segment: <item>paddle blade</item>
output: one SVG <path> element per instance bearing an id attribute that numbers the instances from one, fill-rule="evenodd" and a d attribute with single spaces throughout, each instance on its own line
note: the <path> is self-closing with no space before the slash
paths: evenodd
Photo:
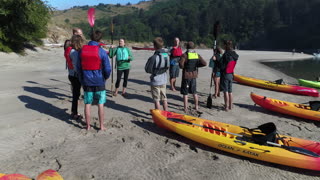
<path id="1" fill-rule="evenodd" d="M 90 8 L 88 11 L 88 21 L 91 27 L 95 26 L 94 25 L 95 19 L 95 9 L 94 8 Z"/>
<path id="2" fill-rule="evenodd" d="M 43 172 L 39 175 L 37 176 L 36 180 L 63 180 L 62 176 L 57 172 L 55 170 L 49 169 Z"/>
<path id="3" fill-rule="evenodd" d="M 207 99 L 207 108 L 211 109 L 212 107 L 212 97 L 210 93 Z"/>
<path id="4" fill-rule="evenodd" d="M 292 146 L 286 146 L 282 145 L 281 147 L 282 147 L 292 152 L 293 152 L 309 156 L 314 157 L 315 157 L 319 158 L 320 156 L 320 155 L 309 150 L 303 148 Z"/>

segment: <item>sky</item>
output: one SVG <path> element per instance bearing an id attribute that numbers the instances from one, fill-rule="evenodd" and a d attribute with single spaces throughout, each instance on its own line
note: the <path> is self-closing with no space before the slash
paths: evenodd
<path id="1" fill-rule="evenodd" d="M 123 5 L 127 4 L 129 1 L 131 4 L 135 4 L 143 0 L 71 0 L 73 1 L 67 0 L 43 0 L 45 1 L 50 5 L 55 8 L 59 10 L 69 9 L 70 8 L 74 6 L 79 6 L 90 5 L 88 6 L 98 5 L 99 3 L 108 4 L 117 4 L 119 3 Z"/>

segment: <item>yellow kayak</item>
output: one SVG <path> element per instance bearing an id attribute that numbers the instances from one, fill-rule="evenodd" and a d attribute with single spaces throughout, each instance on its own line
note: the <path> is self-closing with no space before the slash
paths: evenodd
<path id="1" fill-rule="evenodd" d="M 234 125 L 190 116 L 171 112 L 153 109 L 151 112 L 153 120 L 158 126 L 174 132 L 185 137 L 208 146 L 235 154 L 264 161 L 295 167 L 320 171 L 320 143 L 318 142 L 280 135 L 275 136 L 274 141 L 272 142 L 265 138 L 272 134 L 267 134 L 267 130 L 253 131 L 250 129 Z"/>
<path id="2" fill-rule="evenodd" d="M 253 78 L 234 74 L 234 80 L 239 83 L 251 86 L 279 91 L 288 93 L 304 95 L 309 96 L 318 97 L 319 95 L 319 93 L 317 89 L 301 86 L 292 85 L 286 84 L 279 84 L 275 82 L 258 79 Z"/>

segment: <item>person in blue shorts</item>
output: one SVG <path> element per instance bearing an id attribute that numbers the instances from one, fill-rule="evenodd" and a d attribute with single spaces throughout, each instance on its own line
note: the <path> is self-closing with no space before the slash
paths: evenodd
<path id="1" fill-rule="evenodd" d="M 87 130 L 90 130 L 90 126 L 91 114 L 90 112 L 91 108 L 91 104 L 96 103 L 98 104 L 98 112 L 100 124 L 100 129 L 105 130 L 104 123 L 104 105 L 106 102 L 106 97 L 105 84 L 111 73 L 111 68 L 109 59 L 107 54 L 105 50 L 100 47 L 100 41 L 102 38 L 102 32 L 97 30 L 91 34 L 91 40 L 88 44 L 83 46 L 80 52 L 80 56 L 79 63 L 77 63 L 77 71 L 79 74 L 80 81 L 83 87 L 84 91 L 85 117 L 87 125 Z"/>
<path id="2" fill-rule="evenodd" d="M 218 48 L 214 49 L 214 54 L 210 60 L 209 65 L 212 69 L 212 78 L 214 79 L 215 91 L 214 95 L 213 95 L 215 98 L 220 97 L 220 75 L 221 77 L 220 67 L 223 53 L 221 48 Z"/>
<path id="3" fill-rule="evenodd" d="M 232 109 L 233 107 L 232 85 L 234 70 L 236 66 L 239 56 L 234 50 L 233 48 L 233 44 L 231 40 L 226 40 L 228 41 L 224 41 L 224 47 L 225 51 L 222 57 L 221 66 L 220 65 L 221 71 L 221 88 L 224 93 L 225 109 L 227 111 Z"/>

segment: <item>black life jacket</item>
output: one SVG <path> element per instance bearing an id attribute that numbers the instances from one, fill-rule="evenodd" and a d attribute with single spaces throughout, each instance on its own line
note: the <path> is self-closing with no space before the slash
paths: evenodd
<path id="1" fill-rule="evenodd" d="M 187 60 L 185 67 L 185 71 L 188 72 L 192 72 L 197 70 L 199 60 L 199 56 L 198 53 L 187 52 L 188 59 Z"/>

